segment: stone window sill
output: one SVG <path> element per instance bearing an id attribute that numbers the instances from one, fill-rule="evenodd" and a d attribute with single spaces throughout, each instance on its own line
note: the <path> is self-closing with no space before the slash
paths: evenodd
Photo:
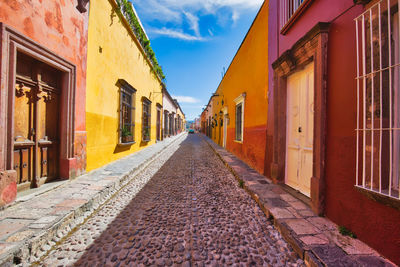
<path id="1" fill-rule="evenodd" d="M 239 140 L 232 140 L 236 143 L 243 144 L 243 141 Z"/>
<path id="2" fill-rule="evenodd" d="M 395 209 L 400 210 L 400 200 L 389 196 L 384 195 L 374 191 L 366 189 L 356 185 L 355 188 L 356 190 L 368 198 L 374 201 L 387 206 L 391 207 Z"/>
<path id="3" fill-rule="evenodd" d="M 118 146 L 130 146 L 136 143 L 137 142 L 129 142 L 125 143 L 118 143 Z"/>

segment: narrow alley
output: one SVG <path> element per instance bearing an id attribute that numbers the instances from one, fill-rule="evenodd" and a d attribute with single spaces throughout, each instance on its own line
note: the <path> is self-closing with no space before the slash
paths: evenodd
<path id="1" fill-rule="evenodd" d="M 69 265 L 82 266 L 199 266 L 209 265 L 216 266 L 228 265 L 243 266 L 304 266 L 303 262 L 291 249 L 254 201 L 239 185 L 233 176 L 202 138 L 197 135 L 188 135 L 185 140 L 170 147 L 160 154 L 154 163 L 141 172 L 138 176 L 69 235 L 63 239 L 46 255 L 40 261 L 40 265 L 49 266 L 65 266 Z"/>

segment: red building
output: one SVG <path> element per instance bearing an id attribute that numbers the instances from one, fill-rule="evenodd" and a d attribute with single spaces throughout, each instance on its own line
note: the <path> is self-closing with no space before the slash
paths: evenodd
<path id="1" fill-rule="evenodd" d="M 349 0 L 269 0 L 269 39 L 270 89 L 267 149 L 266 166 L 270 166 L 267 172 L 275 182 L 288 185 L 308 197 L 315 212 L 326 216 L 337 224 L 350 229 L 360 239 L 396 263 L 400 265 L 400 197 L 399 193 L 400 161 L 400 77 L 398 65 L 400 61 L 399 20 L 399 2 L 392 0 L 357 1 Z"/>
<path id="2" fill-rule="evenodd" d="M 86 56 L 87 52 L 88 0 L 22 1 L 9 0 L 11 1 L 0 1 L 0 82 L 1 86 L 0 107 L 0 207 L 14 200 L 17 191 L 39 186 L 44 183 L 56 179 L 69 179 L 79 175 L 85 171 L 86 165 L 85 89 L 86 83 Z"/>

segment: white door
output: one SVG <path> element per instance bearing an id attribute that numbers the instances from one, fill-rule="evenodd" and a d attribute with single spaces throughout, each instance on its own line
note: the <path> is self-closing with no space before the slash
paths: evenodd
<path id="1" fill-rule="evenodd" d="M 310 183 L 312 175 L 313 161 L 313 140 L 314 118 L 314 65 L 312 62 L 304 69 L 291 75 L 287 79 L 287 140 L 286 163 L 286 184 L 306 195 L 310 197 Z"/>

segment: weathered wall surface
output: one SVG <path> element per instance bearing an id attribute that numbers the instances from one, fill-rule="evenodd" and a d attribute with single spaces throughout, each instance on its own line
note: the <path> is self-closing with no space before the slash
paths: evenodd
<path id="1" fill-rule="evenodd" d="M 140 49 L 132 34 L 120 15 L 115 12 L 116 5 L 114 0 L 97 0 L 91 2 L 90 8 L 88 58 L 88 73 L 86 107 L 87 130 L 88 134 L 87 155 L 87 171 L 92 170 L 137 151 L 144 147 L 155 143 L 156 133 L 157 103 L 162 104 L 161 84 L 153 73 L 149 64 Z M 116 84 L 119 79 L 124 79 L 137 90 L 135 104 L 136 108 L 135 115 L 135 139 L 136 143 L 130 146 L 118 146 L 119 132 L 119 88 Z M 151 109 L 151 142 L 142 142 L 142 96 L 152 100 Z"/>
<path id="2" fill-rule="evenodd" d="M 76 66 L 75 114 L 75 135 L 79 134 L 79 138 L 74 139 L 85 149 L 86 143 L 85 101 L 86 97 L 85 89 L 86 85 L 87 39 L 88 13 L 80 13 L 76 8 L 77 4 L 77 0 L 55 0 L 51 1 L 35 0 L 26 1 L 18 0 L 4 0 L 0 2 L 0 21 L 14 29 L 18 32 L 34 41 L 55 54 L 67 60 Z M 86 171 L 86 154 L 85 150 L 81 148 L 79 151 L 75 151 L 73 169 L 69 171 L 75 175 L 79 175 Z M 75 143 L 75 147 L 79 144 Z"/>
<path id="3" fill-rule="evenodd" d="M 397 224 L 400 220 L 400 211 L 370 200 L 356 191 L 354 187 L 355 183 L 356 113 L 357 104 L 355 79 L 357 70 L 355 24 L 354 19 L 364 11 L 362 5 L 355 5 L 352 0 L 335 1 L 325 0 L 315 0 L 293 25 L 285 35 L 279 34 L 278 23 L 278 0 L 270 0 L 270 39 L 269 43 L 270 59 L 270 64 L 291 47 L 315 25 L 319 22 L 331 22 L 331 27 L 329 32 L 328 55 L 328 74 L 327 117 L 326 122 L 327 126 L 325 170 L 326 188 L 325 198 L 326 205 L 325 210 L 326 216 L 339 225 L 343 225 L 355 233 L 359 239 L 371 246 L 396 263 L 400 265 L 400 228 Z M 268 132 L 272 132 L 273 124 L 268 124 Z M 273 73 L 269 73 L 271 85 L 273 80 Z M 272 100 L 270 106 L 270 113 L 273 111 Z M 271 95 L 276 94 L 271 86 Z M 273 155 L 269 155 L 270 161 Z"/>
<path id="4" fill-rule="evenodd" d="M 216 113 L 219 119 L 219 113 L 223 107 L 227 107 L 230 120 L 227 132 L 227 149 L 256 169 L 261 173 L 264 173 L 265 166 L 266 132 L 266 128 L 268 113 L 268 11 L 269 1 L 265 1 L 259 13 L 224 77 L 216 92 L 217 96 L 212 98 L 211 102 L 212 108 L 209 114 L 214 117 Z M 244 124 L 243 143 L 235 142 L 235 99 L 243 93 L 246 93 L 244 113 Z M 223 130 L 218 121 L 218 126 L 213 129 L 213 140 L 222 146 Z M 220 130 L 221 127 L 221 135 L 219 134 Z M 222 106 L 222 99 L 224 103 Z"/>

